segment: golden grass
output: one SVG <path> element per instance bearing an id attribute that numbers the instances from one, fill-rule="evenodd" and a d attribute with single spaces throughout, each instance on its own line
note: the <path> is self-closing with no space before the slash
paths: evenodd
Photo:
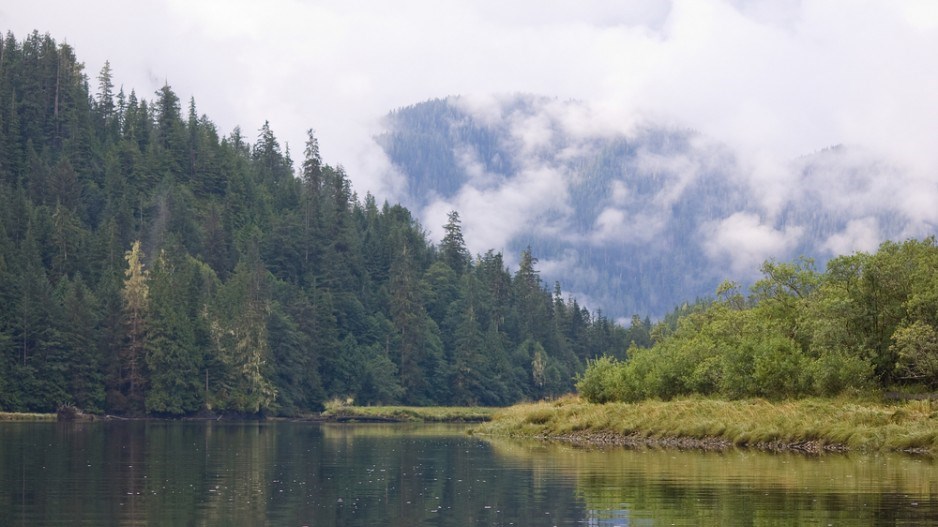
<path id="1" fill-rule="evenodd" d="M 401 406 L 334 406 L 323 412 L 322 416 L 329 419 L 344 420 L 375 420 L 409 422 L 479 422 L 489 420 L 499 408 L 483 407 L 423 407 Z"/>
<path id="2" fill-rule="evenodd" d="M 632 404 L 622 403 L 593 404 L 571 396 L 555 401 L 517 405 L 497 412 L 492 421 L 475 428 L 472 433 L 518 437 L 558 437 L 576 435 L 589 440 L 590 435 L 612 435 L 659 439 L 683 438 L 727 441 L 737 446 L 756 447 L 811 444 L 821 448 L 834 447 L 860 451 L 907 451 L 938 452 L 938 403 L 927 401 L 910 401 L 887 404 L 869 401 L 830 399 L 809 399 L 775 402 L 758 399 L 734 401 L 700 398 L 679 399 L 670 401 L 646 401 Z"/>
<path id="3" fill-rule="evenodd" d="M 46 414 L 44 413 L 31 413 L 9 412 L 0 412 L 0 421 L 57 421 L 57 414 L 53 413 Z"/>

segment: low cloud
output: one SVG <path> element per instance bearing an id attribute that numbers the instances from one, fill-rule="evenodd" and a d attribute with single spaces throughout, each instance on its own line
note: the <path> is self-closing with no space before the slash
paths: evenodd
<path id="1" fill-rule="evenodd" d="M 358 191 L 394 195 L 383 174 L 384 167 L 361 146 L 371 141 L 378 119 L 389 110 L 432 98 L 460 95 L 463 103 L 492 111 L 498 93 L 540 93 L 558 98 L 546 111 L 570 138 L 629 132 L 640 122 L 686 125 L 731 147 L 764 192 L 760 203 L 772 214 L 789 183 L 790 172 L 778 169 L 791 159 L 830 145 L 845 144 L 871 148 L 917 178 L 934 183 L 938 169 L 938 151 L 932 143 L 938 132 L 938 97 L 934 49 L 938 49 L 938 6 L 917 0 L 874 0 L 852 4 L 830 0 L 655 0 L 625 4 L 593 0 L 577 3 L 517 1 L 432 2 L 428 0 L 406 0 L 389 5 L 327 0 L 312 2 L 277 0 L 261 4 L 241 0 L 157 1 L 147 5 L 148 24 L 136 24 L 135 13 L 114 0 L 71 3 L 37 0 L 6 3 L 0 10 L 0 26 L 22 37 L 36 28 L 74 46 L 92 78 L 109 58 L 118 84 L 147 98 L 167 80 L 185 100 L 192 95 L 224 134 L 240 123 L 249 139 L 266 119 L 281 140 L 301 152 L 307 127 L 317 129 L 325 161 L 345 165 Z M 518 137 L 531 148 L 545 140 L 534 125 Z M 589 107 L 564 104 L 569 100 L 590 101 Z"/>
<path id="2" fill-rule="evenodd" d="M 706 255 L 716 262 L 728 264 L 734 277 L 750 277 L 756 274 L 761 264 L 766 260 L 781 254 L 786 254 L 796 246 L 805 229 L 798 226 L 790 226 L 778 231 L 772 225 L 764 224 L 756 213 L 738 212 L 722 220 L 711 222 L 701 227 L 700 232 L 703 240 L 702 244 Z"/>
<path id="3" fill-rule="evenodd" d="M 569 211 L 566 188 L 566 177 L 562 171 L 548 167 L 529 167 L 498 186 L 466 184 L 453 196 L 436 199 L 425 208 L 422 217 L 433 239 L 440 240 L 443 235 L 442 225 L 446 224 L 446 213 L 453 209 L 460 212 L 464 236 L 468 248 L 474 255 L 492 249 L 503 251 L 509 246 L 509 242 L 521 233 L 557 233 L 566 231 L 564 220 Z M 476 175 L 487 182 L 493 179 Z M 551 222 L 551 211 L 557 213 Z"/>
<path id="4" fill-rule="evenodd" d="M 116 0 L 62 1 L 9 1 L 0 8 L 0 27 L 22 38 L 35 28 L 73 46 L 92 81 L 106 59 L 111 61 L 116 84 L 147 99 L 167 81 L 185 102 L 191 95 L 224 135 L 238 124 L 251 141 L 265 120 L 299 161 L 307 128 L 315 127 L 325 162 L 344 165 L 358 193 L 395 201 L 402 198 L 407 184 L 372 141 L 381 117 L 391 110 L 432 98 L 449 97 L 481 124 L 508 123 L 521 168 L 512 177 L 486 172 L 473 151 L 456 152 L 470 182 L 454 196 L 436 197 L 420 218 L 438 240 L 449 209 L 461 211 L 467 243 L 474 252 L 501 248 L 521 232 L 563 233 L 570 219 L 568 191 L 578 175 L 571 162 L 590 155 L 596 139 L 633 136 L 649 123 L 696 130 L 721 148 L 696 143 L 684 157 L 645 152 L 642 163 L 668 180 L 649 207 L 634 209 L 638 198 L 624 179 L 597 199 L 596 210 L 577 242 L 596 245 L 652 238 L 667 220 L 668 209 L 715 166 L 723 166 L 724 183 L 744 191 L 750 202 L 700 228 L 707 256 L 741 270 L 754 270 L 765 256 L 791 250 L 800 240 L 800 227 L 775 228 L 794 204 L 811 203 L 819 213 L 854 217 L 826 239 L 826 251 L 868 248 L 878 236 L 922 236 L 938 226 L 938 90 L 938 3 L 913 0 L 873 0 L 862 2 L 779 0 L 655 0 L 624 4 L 598 0 L 575 3 L 404 0 L 391 4 L 338 1 L 157 1 L 147 4 L 147 24 L 138 24 L 137 13 Z M 515 92 L 550 95 L 534 113 L 505 114 Z M 818 150 L 840 143 L 847 146 L 827 153 Z"/>
<path id="5" fill-rule="evenodd" d="M 882 240 L 879 224 L 877 219 L 873 217 L 868 217 L 849 221 L 845 229 L 829 237 L 823 244 L 822 248 L 828 251 L 830 256 L 848 255 L 857 252 L 874 252 Z"/>
<path id="6" fill-rule="evenodd" d="M 592 246 L 641 245 L 651 244 L 665 227 L 668 220 L 668 213 L 661 211 L 630 211 L 608 206 L 600 212 L 595 221 L 592 230 L 586 239 Z M 576 239 L 572 242 L 580 242 L 584 240 Z"/>

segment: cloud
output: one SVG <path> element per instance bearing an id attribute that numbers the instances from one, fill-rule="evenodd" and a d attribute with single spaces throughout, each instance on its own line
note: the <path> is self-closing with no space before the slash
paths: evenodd
<path id="1" fill-rule="evenodd" d="M 734 277 L 750 276 L 757 274 L 759 266 L 767 259 L 786 253 L 795 247 L 803 233 L 803 227 L 791 226 L 780 231 L 762 222 L 757 215 L 746 212 L 738 212 L 724 219 L 708 223 L 700 228 L 700 233 L 703 239 L 702 245 L 707 256 L 717 263 L 727 263 Z"/>
<path id="2" fill-rule="evenodd" d="M 504 252 L 510 241 L 522 233 L 558 234 L 567 230 L 563 222 L 569 211 L 567 200 L 566 182 L 567 178 L 562 171 L 548 166 L 530 166 L 497 186 L 466 184 L 453 197 L 436 199 L 424 209 L 422 222 L 427 226 L 432 239 L 441 240 L 443 233 L 442 226 L 446 221 L 446 214 L 451 210 L 460 211 L 466 245 L 473 254 L 493 249 Z M 476 176 L 484 181 L 489 181 L 495 177 Z M 479 170 L 478 165 L 474 165 L 472 170 Z"/>
<path id="3" fill-rule="evenodd" d="M 849 221 L 844 230 L 831 236 L 824 242 L 823 247 L 833 256 L 852 254 L 859 251 L 866 252 L 874 252 L 882 240 L 878 220 L 873 216 Z"/>
<path id="4" fill-rule="evenodd" d="M 613 207 L 606 207 L 596 218 L 593 231 L 591 234 L 591 242 L 596 245 L 603 245 L 607 243 L 621 243 L 623 239 L 627 236 L 627 231 L 629 224 L 627 212 L 621 209 Z"/>
<path id="5" fill-rule="evenodd" d="M 547 276 L 563 276 L 567 280 L 575 283 L 584 284 L 595 284 L 603 278 L 601 274 L 594 268 L 584 265 L 577 250 L 568 247 L 555 258 L 540 258 L 537 267 L 541 274 Z"/>
<path id="6" fill-rule="evenodd" d="M 892 160 L 882 153 L 855 146 L 844 146 L 825 150 L 814 155 L 803 157 L 792 164 L 792 170 L 799 175 L 792 183 L 787 194 L 789 199 L 798 202 L 808 200 L 827 212 L 843 216 L 860 217 L 878 215 L 892 216 L 908 226 L 900 232 L 887 232 L 881 231 L 881 235 L 906 237 L 926 235 L 938 225 L 938 210 L 934 205 L 938 200 L 938 179 L 921 175 L 914 167 Z"/>
<path id="7" fill-rule="evenodd" d="M 587 241 L 594 246 L 637 245 L 646 245 L 653 242 L 655 238 L 665 227 L 668 219 L 666 213 L 647 209 L 632 213 L 615 207 L 607 207 L 598 214 L 594 223 L 593 230 L 589 234 Z"/>
<path id="8" fill-rule="evenodd" d="M 799 179 L 789 160 L 837 143 L 861 147 L 890 160 L 915 190 L 895 197 L 919 220 L 935 219 L 928 206 L 938 174 L 938 151 L 932 143 L 938 134 L 938 8 L 934 2 L 911 0 L 845 2 L 838 0 L 661 0 L 623 4 L 598 0 L 570 3 L 406 0 L 393 3 L 337 0 L 203 1 L 162 0 L 148 3 L 143 24 L 139 12 L 116 0 L 62 3 L 49 0 L 13 0 L 0 7 L 0 26 L 22 37 L 34 28 L 74 45 L 92 79 L 109 58 L 118 84 L 147 98 L 167 80 L 184 101 L 192 96 L 224 134 L 239 124 L 250 139 L 265 120 L 298 159 L 308 127 L 316 128 L 325 162 L 345 165 L 360 194 L 371 189 L 381 198 L 398 196 L 399 181 L 372 142 L 380 118 L 390 110 L 432 98 L 460 94 L 465 105 L 506 93 L 538 93 L 558 98 L 546 108 L 552 131 L 535 118 L 514 129 L 520 146 L 535 150 L 549 143 L 552 133 L 584 138 L 630 131 L 644 121 L 690 127 L 731 147 L 748 183 L 760 192 L 759 205 L 770 218 L 782 208 Z M 564 104 L 572 99 L 590 102 L 588 107 Z M 479 107 L 497 111 L 488 101 Z"/>
<path id="9" fill-rule="evenodd" d="M 662 187 L 655 195 L 652 200 L 656 209 L 669 212 L 670 206 L 682 199 L 685 191 L 696 180 L 707 157 L 706 152 L 692 146 L 690 150 L 686 151 L 682 150 L 666 152 L 649 151 L 648 147 L 642 147 L 637 154 L 634 168 L 643 173 L 652 175 L 657 179 L 664 180 Z"/>

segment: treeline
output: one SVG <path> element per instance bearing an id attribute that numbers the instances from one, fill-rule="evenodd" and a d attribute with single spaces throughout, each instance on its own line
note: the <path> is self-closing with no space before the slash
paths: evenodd
<path id="1" fill-rule="evenodd" d="M 398 205 L 378 205 L 371 194 L 359 199 L 342 167 L 325 164 L 311 130 L 298 168 L 265 122 L 252 145 L 238 128 L 224 137 L 191 99 L 184 113 L 176 93 L 166 84 L 150 101 L 116 87 L 109 64 L 100 71 L 94 92 L 71 48 L 35 32 L 20 42 L 8 33 L 0 46 L 0 409 L 45 412 L 67 403 L 89 411 L 136 415 L 187 415 L 203 411 L 292 414 L 317 409 L 328 399 L 353 397 L 357 403 L 460 404 L 498 405 L 565 392 L 589 357 L 622 354 L 632 338 L 647 344 L 649 324 L 639 320 L 627 331 L 542 284 L 531 251 L 523 252 L 519 269 L 511 274 L 498 252 L 471 257 L 464 244 L 457 212 L 450 213 L 444 241 L 435 247 L 409 210 Z"/>
<path id="2" fill-rule="evenodd" d="M 763 277 L 745 297 L 735 284 L 726 283 L 719 289 L 717 300 L 684 307 L 653 329 L 656 344 L 648 349 L 630 348 L 627 362 L 608 357 L 592 361 L 576 385 L 583 396 L 593 402 L 628 401 L 699 394 L 735 398 L 755 397 L 782 398 L 815 395 L 831 396 L 844 392 L 876 389 L 935 390 L 938 386 L 938 246 L 934 238 L 883 243 L 876 252 L 841 256 L 830 261 L 825 272 L 818 273 L 809 259 L 788 263 L 767 262 L 762 266 Z"/>

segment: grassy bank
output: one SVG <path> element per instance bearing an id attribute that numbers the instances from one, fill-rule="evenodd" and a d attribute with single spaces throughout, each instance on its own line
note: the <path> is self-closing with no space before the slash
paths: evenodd
<path id="1" fill-rule="evenodd" d="M 477 422 L 488 421 L 500 409 L 487 407 L 422 407 L 400 406 L 361 406 L 329 405 L 322 415 L 324 419 L 334 421 L 350 421 L 365 422 L 369 421 L 388 422 Z"/>
<path id="2" fill-rule="evenodd" d="M 8 412 L 0 412 L 0 422 L 5 421 L 57 421 L 57 415 L 53 413 L 46 414 L 44 413 L 30 413 Z"/>
<path id="3" fill-rule="evenodd" d="M 518 437 L 554 438 L 592 444 L 654 445 L 699 448 L 749 447 L 770 450 L 804 450 L 808 451 L 841 450 L 877 452 L 884 451 L 907 451 L 938 453 L 938 401 L 906 401 L 893 404 L 833 399 L 809 399 L 779 402 L 769 402 L 761 399 L 737 401 L 705 399 L 682 399 L 665 402 L 649 401 L 631 404 L 619 403 L 591 404 L 575 396 L 556 401 L 519 405 L 497 412 L 491 421 L 476 428 L 473 433 Z"/>

